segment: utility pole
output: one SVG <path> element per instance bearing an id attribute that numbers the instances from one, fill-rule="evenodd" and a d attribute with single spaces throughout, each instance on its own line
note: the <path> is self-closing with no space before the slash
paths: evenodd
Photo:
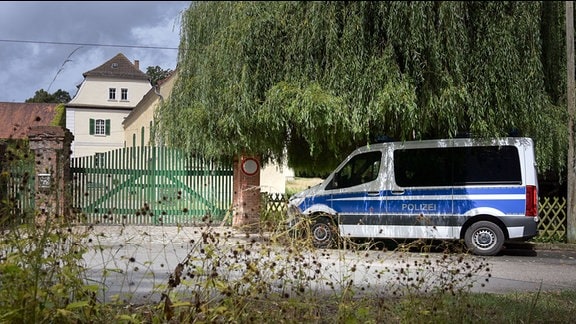
<path id="1" fill-rule="evenodd" d="M 576 243 L 576 191 L 574 187 L 576 183 L 575 157 L 574 153 L 575 137 L 574 125 L 575 93 L 575 70 L 574 47 L 574 23 L 573 12 L 574 8 L 573 1 L 566 1 L 566 43 L 567 65 L 567 94 L 568 128 L 569 136 L 567 182 L 567 239 L 568 243 Z"/>

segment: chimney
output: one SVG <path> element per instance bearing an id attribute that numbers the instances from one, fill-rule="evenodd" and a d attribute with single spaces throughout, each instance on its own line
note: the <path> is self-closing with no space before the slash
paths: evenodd
<path id="1" fill-rule="evenodd" d="M 134 64 L 136 68 L 136 69 L 140 70 L 139 67 L 139 60 L 135 60 L 134 63 Z"/>

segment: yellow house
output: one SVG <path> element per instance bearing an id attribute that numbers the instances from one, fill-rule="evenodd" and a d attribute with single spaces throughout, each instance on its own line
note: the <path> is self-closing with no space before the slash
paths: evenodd
<path id="1" fill-rule="evenodd" d="M 124 135 L 124 141 L 125 147 L 130 147 L 151 146 L 150 141 L 154 118 L 154 113 L 163 100 L 169 96 L 173 88 L 178 73 L 176 69 L 167 78 L 160 80 L 156 86 L 150 89 L 134 109 L 128 115 L 123 121 Z"/>

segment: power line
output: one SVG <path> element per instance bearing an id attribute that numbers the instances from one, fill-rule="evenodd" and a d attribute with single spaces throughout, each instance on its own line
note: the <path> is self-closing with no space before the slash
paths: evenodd
<path id="1" fill-rule="evenodd" d="M 46 41 L 18 40 L 0 39 L 0 42 L 21 43 L 47 44 L 56 45 L 67 45 L 84 46 L 107 47 L 131 48 L 153 49 L 174 50 L 178 50 L 178 48 L 172 47 L 162 47 L 152 46 L 130 45 L 116 45 L 108 44 L 86 43 L 60 42 Z"/>

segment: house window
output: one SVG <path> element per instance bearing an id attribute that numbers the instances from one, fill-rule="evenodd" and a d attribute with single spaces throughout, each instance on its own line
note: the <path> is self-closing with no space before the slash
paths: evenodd
<path id="1" fill-rule="evenodd" d="M 116 89 L 114 88 L 109 88 L 109 100 L 115 100 L 116 98 Z"/>
<path id="2" fill-rule="evenodd" d="M 121 100 L 128 100 L 128 89 L 124 88 L 122 88 L 121 91 Z"/>
<path id="3" fill-rule="evenodd" d="M 94 160 L 94 166 L 97 167 L 104 167 L 105 159 L 105 153 L 95 153 Z"/>
<path id="4" fill-rule="evenodd" d="M 99 119 L 95 120 L 95 135 L 105 135 L 105 121 L 102 119 Z"/>
<path id="5" fill-rule="evenodd" d="M 90 126 L 89 134 L 92 135 L 104 136 L 105 135 L 110 135 L 110 119 L 90 119 L 90 121 L 89 128 Z"/>

